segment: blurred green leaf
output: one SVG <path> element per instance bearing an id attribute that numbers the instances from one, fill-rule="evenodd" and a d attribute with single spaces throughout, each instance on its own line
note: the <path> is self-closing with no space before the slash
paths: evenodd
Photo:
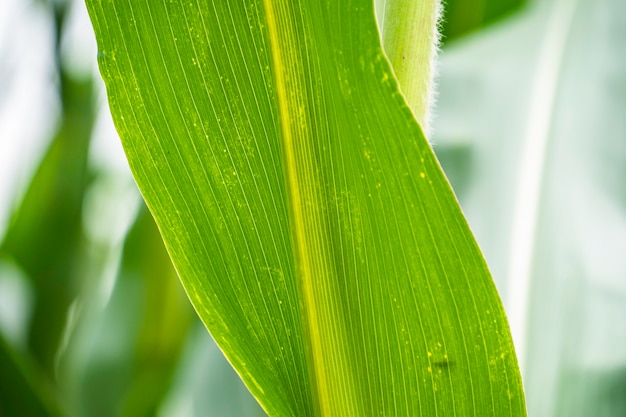
<path id="1" fill-rule="evenodd" d="M 494 23 L 508 16 L 512 13 L 517 11 L 529 1 L 526 0 L 445 0 L 445 10 L 441 24 L 442 41 L 445 43 L 461 38 L 472 32 Z"/>
<path id="2" fill-rule="evenodd" d="M 257 417 L 266 416 L 263 410 L 242 382 L 240 378 L 228 362 L 203 325 L 199 320 L 196 320 L 185 348 L 170 392 L 163 406 L 160 410 L 160 415 L 164 417 L 178 417 L 182 415 L 189 417 Z"/>
<path id="3" fill-rule="evenodd" d="M 0 331 L 0 417 L 61 417 L 54 388 L 50 380 L 38 370 L 37 364 L 32 364 L 22 353 L 13 349 L 6 341 Z"/>
<path id="4" fill-rule="evenodd" d="M 48 149 L 12 218 L 0 250 L 11 262 L 16 264 L 30 282 L 29 288 L 33 294 L 32 311 L 22 313 L 29 318 L 25 351 L 13 351 L 13 346 L 3 345 L 4 362 L 0 372 L 11 383 L 2 383 L 2 416 L 59 415 L 58 408 L 65 409 L 62 387 L 58 385 L 57 361 L 71 304 L 80 292 L 86 251 L 82 227 L 82 206 L 89 179 L 87 158 L 94 118 L 94 101 L 93 86 L 90 79 L 77 79 L 68 73 L 60 58 L 61 41 L 68 3 L 63 1 L 48 2 L 54 31 L 53 38 L 61 112 L 57 127 Z"/>
<path id="5" fill-rule="evenodd" d="M 87 158 L 94 117 L 92 82 L 63 77 L 61 96 L 64 109 L 60 126 L 19 207 L 11 221 L 1 249 L 15 260 L 32 281 L 35 298 L 35 304 L 30 327 L 28 345 L 34 356 L 48 374 L 53 375 L 55 353 L 58 349 L 70 304 L 80 289 L 80 272 L 84 241 L 82 229 L 82 203 L 89 181 Z"/>
<path id="6" fill-rule="evenodd" d="M 144 416 L 156 414 L 157 407 L 169 388 L 174 370 L 180 355 L 181 348 L 190 327 L 193 312 L 166 251 L 157 228 L 148 211 L 144 207 L 125 244 L 126 249 L 122 265 L 121 279 L 142 279 L 143 283 L 145 298 L 141 304 L 143 308 L 140 326 L 136 334 L 136 340 L 132 382 L 124 399 L 121 416 Z"/>
<path id="7" fill-rule="evenodd" d="M 303 2 L 295 1 L 209 2 L 89 1 L 88 6 L 98 41 L 100 67 L 107 86 L 113 116 L 135 176 L 193 304 L 226 356 L 269 415 L 525 415 L 524 402 L 516 361 L 501 305 L 483 260 L 436 159 L 401 96 L 381 48 L 371 1 Z"/>
<path id="8" fill-rule="evenodd" d="M 79 332 L 77 345 L 87 345 L 87 354 L 74 353 L 73 363 L 68 366 L 76 368 L 68 383 L 76 415 L 93 417 L 104 416 L 136 417 L 156 415 L 158 409 L 169 390 L 176 367 L 193 318 L 193 312 L 174 271 L 155 224 L 147 210 L 143 207 L 126 239 L 120 269 L 114 290 L 106 308 L 99 317 L 85 320 L 81 325 L 87 327 Z"/>
<path id="9" fill-rule="evenodd" d="M 440 69 L 439 123 L 435 125 L 437 147 L 466 146 L 471 149 L 471 162 L 463 184 L 458 182 L 462 205 L 485 253 L 505 301 L 521 357 L 530 416 L 613 417 L 626 415 L 626 326 L 626 204 L 626 54 L 626 4 L 622 0 L 536 2 L 521 15 L 454 45 L 443 54 Z M 443 159 L 442 164 L 454 168 L 455 162 Z"/>

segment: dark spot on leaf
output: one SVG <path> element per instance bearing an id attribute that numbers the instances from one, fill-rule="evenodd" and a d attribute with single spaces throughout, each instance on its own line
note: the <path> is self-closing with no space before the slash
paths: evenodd
<path id="1" fill-rule="evenodd" d="M 455 362 L 454 361 L 446 360 L 442 360 L 438 361 L 433 361 L 432 364 L 435 367 L 441 369 L 449 369 L 455 366 Z"/>

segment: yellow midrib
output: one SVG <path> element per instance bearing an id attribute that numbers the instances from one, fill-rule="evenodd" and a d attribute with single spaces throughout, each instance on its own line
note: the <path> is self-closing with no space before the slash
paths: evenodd
<path id="1" fill-rule="evenodd" d="M 313 252 L 309 246 L 311 242 L 307 239 L 306 234 L 307 229 L 304 216 L 301 186 L 296 165 L 296 153 L 294 147 L 294 137 L 292 130 L 292 119 L 290 115 L 290 104 L 286 89 L 285 69 L 283 57 L 281 55 L 281 42 L 278 32 L 273 0 L 263 0 L 266 17 L 272 57 L 275 86 L 278 103 L 280 128 L 282 133 L 283 156 L 285 164 L 290 212 L 291 216 L 292 232 L 297 258 L 296 266 L 299 276 L 301 296 L 304 297 L 305 321 L 304 325 L 310 339 L 311 370 L 309 371 L 316 396 L 314 406 L 321 416 L 332 416 L 332 408 L 330 402 L 328 377 L 325 365 L 318 319 L 318 315 L 313 286 L 313 265 L 309 254 Z"/>

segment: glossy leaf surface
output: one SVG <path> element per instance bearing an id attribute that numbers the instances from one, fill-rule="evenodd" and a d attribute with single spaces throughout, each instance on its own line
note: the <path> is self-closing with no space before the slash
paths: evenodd
<path id="1" fill-rule="evenodd" d="M 199 315 L 253 394 L 271 416 L 342 415 L 525 415 L 519 372 L 504 314 L 489 273 L 441 169 L 400 93 L 380 45 L 372 3 L 365 1 L 323 2 L 273 1 L 92 1 L 88 5 L 98 40 L 100 68 L 106 83 L 113 116 L 139 187 L 161 231 L 173 262 Z"/>

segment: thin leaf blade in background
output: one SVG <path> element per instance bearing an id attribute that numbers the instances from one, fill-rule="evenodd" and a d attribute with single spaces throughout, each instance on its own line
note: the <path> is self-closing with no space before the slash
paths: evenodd
<path id="1" fill-rule="evenodd" d="M 454 45 L 442 56 L 439 109 L 441 123 L 435 126 L 435 144 L 445 153 L 456 147 L 466 149 L 467 178 L 459 198 L 488 260 L 511 316 L 516 316 L 514 332 L 523 336 L 518 338 L 530 416 L 620 417 L 626 413 L 626 335 L 623 321 L 626 296 L 625 279 L 626 220 L 624 185 L 626 159 L 624 115 L 626 111 L 626 62 L 622 52 L 626 37 L 625 4 L 620 1 L 596 2 L 592 0 L 556 1 L 532 3 L 523 14 Z M 513 257 L 521 255 L 515 244 L 520 234 L 512 226 L 532 210 L 537 213 L 524 221 L 522 229 L 531 232 L 523 268 L 527 274 L 512 274 Z M 537 137 L 543 138 L 542 149 L 525 158 L 533 164 L 522 164 L 522 156 Z M 519 186 L 530 188 L 529 198 L 520 198 Z M 444 159 L 444 167 L 455 168 Z"/>
<path id="2" fill-rule="evenodd" d="M 85 240 L 82 228 L 82 207 L 90 179 L 87 161 L 91 132 L 94 120 L 93 87 L 91 80 L 78 80 L 62 73 L 62 94 L 65 106 L 60 126 L 22 201 L 10 224 L 0 250 L 15 261 L 26 274 L 30 281 L 37 300 L 30 323 L 28 341 L 29 349 L 48 377 L 53 378 L 56 355 L 60 346 L 70 304 L 78 294 L 82 286 L 81 269 L 83 265 Z"/>
<path id="3" fill-rule="evenodd" d="M 154 223 L 146 208 L 142 207 L 125 240 L 121 263 L 113 292 L 103 311 L 84 309 L 82 320 L 78 325 L 67 353 L 62 380 L 68 399 L 68 408 L 72 415 L 93 417 L 108 416 L 134 417 L 155 415 L 170 389 L 175 371 L 192 323 L 192 311 L 182 290 Z M 98 297 L 91 296 L 91 303 Z"/>
<path id="4" fill-rule="evenodd" d="M 433 415 L 438 414 L 525 415 L 524 400 L 515 357 L 502 307 L 484 262 L 440 167 L 400 93 L 380 46 L 372 4 L 365 1 L 311 4 L 304 2 L 171 2 L 89 1 L 88 6 L 99 44 L 99 60 L 114 118 L 138 185 L 158 224 L 173 262 L 199 315 L 245 383 L 270 415 Z"/>

